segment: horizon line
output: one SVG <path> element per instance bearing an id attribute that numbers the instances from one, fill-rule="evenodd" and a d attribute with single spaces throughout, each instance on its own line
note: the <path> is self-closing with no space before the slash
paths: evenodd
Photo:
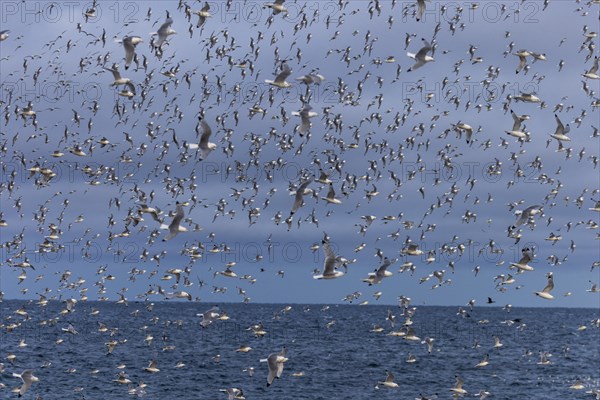
<path id="1" fill-rule="evenodd" d="M 255 302 L 245 303 L 241 302 L 222 301 L 218 302 L 190 301 L 171 299 L 163 299 L 161 300 L 127 300 L 127 303 L 144 304 L 155 303 L 160 303 L 167 304 L 171 303 L 184 304 L 197 304 L 212 305 L 223 304 L 232 305 L 236 304 L 248 306 L 249 305 L 284 305 L 307 306 L 357 306 L 361 307 L 376 306 L 391 306 L 402 307 L 398 304 L 394 303 L 370 303 L 361 305 L 360 303 L 321 303 L 317 302 L 309 303 L 287 302 Z M 511 311 L 517 308 L 524 309 L 574 309 L 595 310 L 600 312 L 600 305 L 597 307 L 575 306 L 546 306 L 542 305 L 538 306 L 534 305 L 522 306 L 511 305 Z M 410 303 L 413 307 L 436 307 L 445 308 L 470 307 L 467 305 L 452 305 L 424 304 L 418 305 Z M 118 300 L 77 300 L 78 303 L 99 303 L 116 304 Z M 501 309 L 505 306 L 484 303 L 473 308 Z M 0 302 L 10 301 L 33 302 L 40 300 L 32 298 L 28 299 L 4 298 Z M 67 300 L 47 299 L 48 303 L 53 302 L 59 303 Z"/>

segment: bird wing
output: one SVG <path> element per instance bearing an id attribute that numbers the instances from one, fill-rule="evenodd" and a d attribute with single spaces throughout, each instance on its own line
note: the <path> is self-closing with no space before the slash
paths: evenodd
<path id="1" fill-rule="evenodd" d="M 423 39 L 422 40 L 424 44 L 424 45 L 418 52 L 415 56 L 416 59 L 419 60 L 424 60 L 427 53 L 432 49 L 431 45 L 427 40 Z"/>
<path id="2" fill-rule="evenodd" d="M 320 74 L 314 73 L 312 73 L 307 76 L 310 78 L 311 83 L 317 84 L 317 85 L 321 83 L 324 79 Z"/>
<path id="3" fill-rule="evenodd" d="M 31 387 L 32 383 L 33 370 L 24 370 L 20 376 L 23 382 L 23 384 L 18 392 L 20 397 L 21 396 Z"/>
<path id="4" fill-rule="evenodd" d="M 277 353 L 273 353 L 268 356 L 267 361 L 268 368 L 269 372 L 267 379 L 267 385 L 271 385 L 276 376 L 277 370 L 278 370 L 277 359 L 278 354 Z"/>
<path id="5" fill-rule="evenodd" d="M 125 64 L 126 68 L 130 65 L 133 59 L 135 51 L 135 48 L 132 42 L 132 38 L 130 37 L 125 37 L 123 40 L 123 44 L 126 54 L 125 58 L 126 62 Z"/>
<path id="6" fill-rule="evenodd" d="M 312 179 L 309 179 L 301 184 L 297 190 L 295 196 L 295 200 L 293 205 L 292 212 L 294 212 L 299 208 L 302 206 L 303 196 L 305 190 L 312 181 Z"/>
<path id="7" fill-rule="evenodd" d="M 421 60 L 419 60 L 409 68 L 411 69 L 409 70 L 413 71 L 425 65 L 425 62 Z"/>
<path id="8" fill-rule="evenodd" d="M 210 127 L 204 119 L 200 121 L 200 122 L 203 132 L 200 139 L 200 148 L 204 149 L 208 148 L 209 140 L 212 133 L 212 131 Z"/>
<path id="9" fill-rule="evenodd" d="M 319 180 L 326 181 L 328 178 L 327 174 L 321 169 L 320 174 Z"/>
<path id="10" fill-rule="evenodd" d="M 418 22 L 421 18 L 426 9 L 425 0 L 417 0 L 417 11 L 416 18 Z"/>
<path id="11" fill-rule="evenodd" d="M 596 56 L 594 62 L 593 67 L 587 72 L 590 74 L 596 74 L 599 68 L 599 57 Z"/>
<path id="12" fill-rule="evenodd" d="M 394 376 L 391 372 L 387 372 L 386 382 L 391 383 L 394 381 Z"/>
<path id="13" fill-rule="evenodd" d="M 555 118 L 557 123 L 557 126 L 554 134 L 557 135 L 561 135 L 564 133 L 565 129 L 564 125 L 563 124 L 559 118 L 557 114 L 555 114 Z"/>
<path id="14" fill-rule="evenodd" d="M 526 57 L 519 55 L 519 63 L 516 70 L 516 73 L 518 73 L 525 67 L 526 63 Z"/>
<path id="15" fill-rule="evenodd" d="M 330 275 L 334 273 L 336 261 L 335 259 L 335 255 L 329 243 L 324 241 L 323 245 L 323 249 L 325 254 L 324 269 L 323 275 Z"/>
<path id="16" fill-rule="evenodd" d="M 520 128 L 521 123 L 521 119 L 515 114 L 513 110 L 511 110 L 511 115 L 514 121 L 512 131 L 518 131 Z"/>
<path id="17" fill-rule="evenodd" d="M 518 264 L 523 266 L 528 264 L 531 259 L 530 255 L 526 253 L 523 253 L 523 255 L 521 259 L 519 260 Z"/>
<path id="18" fill-rule="evenodd" d="M 548 282 L 546 286 L 542 291 L 544 293 L 548 293 L 554 288 L 553 277 L 551 274 L 548 278 Z"/>
<path id="19" fill-rule="evenodd" d="M 514 225 L 516 227 L 518 227 L 522 225 L 527 222 L 528 218 L 529 217 L 525 215 L 525 212 L 522 212 L 520 216 L 517 220 Z"/>
<path id="20" fill-rule="evenodd" d="M 335 191 L 332 184 L 331 185 L 330 183 L 329 188 L 327 195 L 327 198 L 332 199 L 336 198 L 335 197 Z"/>
<path id="21" fill-rule="evenodd" d="M 111 69 L 107 68 L 103 68 L 111 72 L 113 76 L 115 81 L 120 80 L 122 79 L 120 73 L 118 69 L 114 68 Z"/>
<path id="22" fill-rule="evenodd" d="M 527 217 L 531 216 L 531 212 L 534 210 L 538 210 L 542 208 L 540 205 L 535 205 L 529 207 L 524 210 L 522 215 L 526 215 Z"/>
<path id="23" fill-rule="evenodd" d="M 136 94 L 135 85 L 131 82 L 127 82 L 126 85 L 134 95 Z"/>
<path id="24" fill-rule="evenodd" d="M 292 71 L 287 66 L 287 64 L 284 64 L 285 67 L 284 68 L 277 76 L 274 81 L 276 83 L 281 83 L 285 82 L 288 77 L 290 76 Z"/>
<path id="25" fill-rule="evenodd" d="M 299 132 L 303 134 L 307 132 L 309 129 L 311 124 L 310 120 L 308 116 L 308 112 L 304 113 L 304 111 L 300 113 L 301 121 Z"/>
<path id="26" fill-rule="evenodd" d="M 384 265 L 380 266 L 378 270 L 377 270 L 375 275 L 379 277 L 385 277 L 385 273 L 387 268 L 387 265 L 386 264 L 382 264 Z"/>
<path id="27" fill-rule="evenodd" d="M 456 389 L 462 389 L 464 382 L 458 375 L 456 378 L 455 390 Z"/>
<path id="28" fill-rule="evenodd" d="M 170 225 L 169 226 L 169 230 L 171 234 L 179 232 L 179 227 L 180 223 L 184 216 L 184 213 L 183 208 L 181 205 L 177 205 L 176 212 L 176 213 Z"/>
<path id="29" fill-rule="evenodd" d="M 291 73 L 290 71 L 282 71 L 275 79 L 274 83 L 283 83 Z"/>
<path id="30" fill-rule="evenodd" d="M 161 26 L 158 30 L 157 32 L 159 36 L 159 37 L 164 38 L 167 36 L 167 33 L 169 29 L 173 22 L 173 20 L 172 18 L 168 18 Z"/>

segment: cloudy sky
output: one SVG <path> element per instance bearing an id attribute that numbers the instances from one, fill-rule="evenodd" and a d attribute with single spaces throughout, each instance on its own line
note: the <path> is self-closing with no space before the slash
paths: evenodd
<path id="1" fill-rule="evenodd" d="M 151 287 L 187 291 L 204 302 L 241 301 L 240 287 L 253 302 L 336 303 L 357 290 L 363 294 L 356 302 L 395 304 L 399 295 L 410 296 L 415 304 L 464 305 L 472 299 L 483 305 L 489 295 L 500 305 L 599 307 L 599 294 L 585 291 L 600 281 L 600 268 L 589 271 L 600 258 L 594 206 L 600 181 L 594 161 L 598 156 L 598 109 L 591 106 L 598 93 L 598 82 L 581 76 L 594 65 L 585 35 L 598 24 L 598 5 L 568 2 L 485 2 L 474 8 L 471 2 L 430 2 L 420 23 L 415 20 L 413 2 L 379 2 L 379 13 L 370 2 L 287 1 L 288 14 L 274 16 L 259 2 L 210 3 L 212 16 L 201 29 L 173 2 L 136 2 L 100 2 L 87 22 L 83 15 L 91 2 L 1 2 L 2 29 L 10 29 L 10 37 L 0 43 L 2 98 L 2 213 L 0 287 L 6 298 L 32 299 L 49 288 L 49 296 L 79 297 L 81 288 L 90 300 L 103 296 L 116 300 L 119 290 L 131 301 Z M 187 231 L 164 243 L 165 232 L 148 214 L 125 235 L 127 214 L 140 206 L 135 190 L 146 192 L 168 223 L 176 201 L 192 203 L 185 210 Z M 343 204 L 330 206 L 323 200 L 328 188 L 314 181 L 310 186 L 319 196 L 307 196 L 289 231 L 284 221 L 294 203 L 288 187 L 319 171 L 315 158 L 326 169 Z M 337 254 L 353 261 L 344 277 L 329 281 L 312 280 L 313 269 L 323 267 L 323 252 L 310 246 L 319 245 L 326 231 Z M 316 112 L 308 138 L 294 130 L 300 119 L 290 113 L 301 109 L 306 87 L 293 79 L 317 69 L 327 80 L 311 89 L 311 104 Z M 199 141 L 196 129 L 201 112 L 212 128 L 217 150 L 201 162 L 184 144 Z M 520 243 L 507 236 L 507 228 L 516 221 L 515 211 L 537 204 L 544 205 L 544 214 L 535 217 L 535 228 L 522 226 Z M 160 60 L 150 47 L 151 35 L 165 20 L 168 10 L 177 33 L 167 40 Z M 392 277 L 371 288 L 360 280 L 380 265 L 377 252 L 395 260 Z M 408 73 L 413 62 L 405 53 L 419 51 L 422 37 L 434 43 L 434 62 Z M 114 40 L 137 34 L 145 41 L 137 46 L 138 63 L 125 72 L 122 45 Z M 137 86 L 132 100 L 119 96 L 108 68 L 114 63 Z M 508 108 L 531 117 L 525 124 L 531 140 L 521 144 L 505 133 L 513 125 Z M 292 88 L 276 90 L 264 82 L 274 77 L 283 58 L 292 69 Z M 534 271 L 516 275 L 507 266 L 519 260 L 522 247 L 535 247 Z M 554 114 L 571 127 L 569 151 L 557 152 L 558 143 L 549 136 L 556 128 Z M 191 286 L 172 288 L 175 280 L 161 280 L 167 269 L 191 267 Z M 555 273 L 554 302 L 543 301 L 532 293 L 544 288 L 548 271 Z M 53 222 L 62 230 L 52 252 L 38 252 Z M 545 62 L 528 57 L 526 70 L 515 74 L 520 48 L 545 55 Z M 194 263 L 182 250 L 201 245 L 207 250 L 227 245 L 229 252 L 205 252 Z M 237 276 L 252 275 L 257 282 L 212 275 L 233 260 Z M 37 164 L 57 173 L 46 186 L 36 185 L 41 176 L 26 170 Z M 471 145 L 453 129 L 461 121 L 475 129 Z M 434 290 L 435 277 L 421 284 L 420 279 L 443 269 L 449 282 Z M 412 258 L 400 253 L 409 239 L 426 253 Z M 543 103 L 516 102 L 514 96 L 533 92 Z M 18 283 L 24 256 L 35 267 Z M 516 283 L 497 286 L 496 277 L 513 273 Z M 248 109 L 257 103 L 268 112 L 250 119 Z M 360 226 L 368 214 L 378 217 L 362 235 Z M 30 101 L 37 117 L 19 116 Z M 415 264 L 415 272 L 397 272 L 406 261 Z M 80 144 L 87 155 L 79 157 L 68 150 Z M 245 60 L 253 62 L 252 71 L 234 66 Z M 253 207 L 261 210 L 250 226 L 248 214 Z M 429 250 L 436 250 L 436 261 L 426 264 Z M 476 220 L 462 221 L 467 210 L 477 215 Z M 161 74 L 178 66 L 175 79 Z M 442 163 L 440 154 L 451 158 L 452 169 Z M 65 284 L 58 281 L 66 270 L 72 273 Z M 130 280 L 132 268 L 147 271 Z M 95 178 L 83 172 L 86 166 L 99 173 Z M 545 240 L 553 233 L 562 237 L 557 243 Z M 370 200 L 365 195 L 376 187 L 379 194 Z M 489 175 L 489 167 L 500 163 L 497 174 Z M 62 158 L 50 157 L 55 149 L 66 153 Z M 101 148 L 99 139 L 107 138 L 112 144 Z M 333 128 L 336 118 L 344 124 L 340 131 Z M 238 200 L 230 195 L 236 190 L 244 190 Z M 397 188 L 390 171 L 402 181 Z M 190 10 L 199 10 L 201 3 L 193 2 Z M 226 293 L 214 293 L 214 288 L 227 288 Z M 180 181 L 181 191 L 169 192 Z M 371 294 L 384 292 L 377 302 Z M 273 222 L 279 212 L 283 223 Z M 399 217 L 386 223 L 384 216 Z"/>

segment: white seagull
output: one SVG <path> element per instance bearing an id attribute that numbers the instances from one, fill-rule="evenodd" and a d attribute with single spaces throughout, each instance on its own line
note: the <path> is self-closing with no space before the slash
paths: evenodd
<path id="1" fill-rule="evenodd" d="M 406 249 L 403 250 L 403 254 L 404 253 L 411 256 L 415 256 L 422 255 L 423 253 L 423 251 L 419 249 L 417 244 L 412 244 L 412 243 L 408 245 Z"/>
<path id="2" fill-rule="evenodd" d="M 196 27 L 199 28 L 203 26 L 206 21 L 206 19 L 212 16 L 209 11 L 210 10 L 210 6 L 207 1 L 202 9 L 198 11 L 194 11 L 193 13 L 199 17 L 198 20 Z"/>
<path id="3" fill-rule="evenodd" d="M 519 57 L 519 63 L 516 69 L 517 74 L 525 67 L 527 62 L 526 57 L 532 55 L 529 51 L 525 50 L 520 50 L 516 53 L 512 53 L 515 55 Z"/>
<path id="4" fill-rule="evenodd" d="M 515 101 L 519 100 L 525 102 L 529 102 L 534 103 L 541 102 L 541 99 L 531 93 L 523 93 L 523 92 L 519 95 L 514 97 Z"/>
<path id="5" fill-rule="evenodd" d="M 433 57 L 427 55 L 428 52 L 432 50 L 432 46 L 426 39 L 422 38 L 424 46 L 415 54 L 408 52 L 407 56 L 417 61 L 416 63 L 408 69 L 408 72 L 413 71 L 419 68 L 424 65 L 428 62 L 434 61 Z"/>
<path id="6" fill-rule="evenodd" d="M 183 232 L 187 232 L 187 228 L 180 226 L 180 224 L 184 216 L 183 205 L 176 201 L 176 212 L 171 223 L 167 226 L 166 224 L 162 224 L 160 228 L 169 230 L 169 234 L 163 239 L 163 242 L 171 239 L 175 237 L 178 233 Z"/>
<path id="7" fill-rule="evenodd" d="M 547 277 L 547 284 L 545 288 L 541 291 L 539 292 L 535 292 L 536 295 L 544 299 L 551 300 L 555 298 L 550 294 L 550 292 L 554 287 L 553 276 L 552 272 L 548 272 Z"/>
<path id="8" fill-rule="evenodd" d="M 22 397 L 28 390 L 31 386 L 33 382 L 38 382 L 39 380 L 38 378 L 33 375 L 33 370 L 26 370 L 19 374 L 13 373 L 12 376 L 15 377 L 20 378 L 23 382 L 22 386 L 19 388 L 18 393 L 18 397 Z"/>
<path id="9" fill-rule="evenodd" d="M 142 38 L 138 36 L 127 36 L 123 38 L 122 43 L 124 47 L 125 51 L 125 70 L 128 70 L 131 64 L 134 57 L 137 44 L 143 42 Z"/>
<path id="10" fill-rule="evenodd" d="M 449 390 L 451 391 L 457 395 L 464 396 L 468 392 L 464 389 L 463 388 L 464 382 L 462 378 L 457 375 L 455 376 L 456 380 L 455 386 L 451 389 Z"/>
<path id="11" fill-rule="evenodd" d="M 298 130 L 301 137 L 308 132 L 311 126 L 310 118 L 318 116 L 318 113 L 310 110 L 314 109 L 308 103 L 299 111 L 293 111 L 291 114 L 294 116 L 299 116 L 301 119 L 301 123 Z"/>
<path id="12" fill-rule="evenodd" d="M 198 125 L 202 128 L 202 133 L 199 144 L 191 143 L 187 143 L 186 146 L 191 149 L 200 149 L 200 160 L 206 159 L 211 152 L 217 148 L 216 144 L 209 141 L 210 137 L 212 134 L 212 130 L 206 121 L 203 118 Z"/>
<path id="13" fill-rule="evenodd" d="M 321 197 L 321 199 L 326 201 L 331 204 L 340 204 L 343 202 L 342 201 L 336 198 L 335 195 L 335 191 L 333 187 L 333 183 L 329 183 L 329 187 L 328 192 L 326 197 Z"/>
<path id="14" fill-rule="evenodd" d="M 220 315 L 218 312 L 218 307 L 215 306 L 201 314 L 197 314 L 198 316 L 202 316 L 202 320 L 199 324 L 204 328 L 208 327 L 214 320 L 220 317 Z"/>
<path id="15" fill-rule="evenodd" d="M 322 245 L 325 255 L 324 267 L 324 271 L 322 274 L 314 275 L 313 278 L 316 279 L 332 279 L 340 277 L 344 275 L 344 272 L 336 270 L 336 266 L 337 262 L 335 255 L 328 241 L 322 240 Z"/>
<path id="16" fill-rule="evenodd" d="M 286 9 L 282 4 L 286 1 L 284 0 L 276 0 L 272 3 L 266 3 L 264 6 L 273 10 L 273 15 L 277 15 L 282 12 L 286 14 L 288 13 L 287 7 Z"/>
<path id="17" fill-rule="evenodd" d="M 166 20 L 156 32 L 149 33 L 153 36 L 158 35 L 158 38 L 154 44 L 155 48 L 160 49 L 162 45 L 170 35 L 176 34 L 177 32 L 171 28 L 173 22 L 173 18 L 167 18 Z"/>
<path id="18" fill-rule="evenodd" d="M 308 186 L 312 181 L 312 178 L 311 178 L 300 185 L 296 191 L 295 196 L 294 202 L 291 209 L 290 216 L 294 215 L 294 214 L 303 204 L 303 197 Z"/>
<path id="19" fill-rule="evenodd" d="M 382 385 L 389 388 L 397 388 L 400 386 L 395 382 L 394 381 L 394 376 L 390 371 L 386 371 L 387 377 L 386 375 L 386 380 L 382 382 L 378 382 L 378 384 Z"/>
<path id="20" fill-rule="evenodd" d="M 210 136 L 212 135 L 212 131 L 210 127 L 203 118 L 200 122 L 203 132 L 201 136 L 199 146 L 201 154 L 200 153 L 201 160 L 206 159 L 211 152 L 217 148 L 217 146 L 215 143 L 209 142 Z"/>
<path id="21" fill-rule="evenodd" d="M 538 214 L 542 212 L 542 206 L 540 205 L 535 205 L 529 207 L 522 211 L 519 218 L 511 228 L 511 230 L 513 230 L 522 225 L 528 222 L 529 218 Z"/>
<path id="22" fill-rule="evenodd" d="M 535 269 L 529 265 L 527 264 L 532 260 L 533 256 L 533 252 L 528 248 L 523 248 L 522 251 L 522 257 L 519 261 L 518 263 L 511 263 L 510 266 L 518 269 L 524 271 L 532 271 Z"/>
<path id="23" fill-rule="evenodd" d="M 527 134 L 521 130 L 521 123 L 529 119 L 529 115 L 517 115 L 511 108 L 511 115 L 513 119 L 514 123 L 513 124 L 512 130 L 508 131 L 504 131 L 509 135 L 515 137 L 519 139 L 523 139 L 527 137 Z"/>
<path id="24" fill-rule="evenodd" d="M 126 85 L 133 94 L 135 95 L 135 86 L 129 78 L 123 78 L 120 73 L 118 69 L 118 65 L 114 63 L 111 69 L 107 68 L 103 68 L 106 70 L 111 72 L 113 76 L 114 80 L 111 84 L 110 86 L 113 86 Z"/>
<path id="25" fill-rule="evenodd" d="M 272 353 L 265 359 L 261 359 L 260 362 L 267 362 L 268 368 L 267 387 L 269 387 L 273 382 L 275 378 L 280 378 L 283 370 L 284 364 L 289 359 L 285 357 L 286 351 L 285 346 L 280 352 L 276 353 Z"/>
<path id="26" fill-rule="evenodd" d="M 567 132 L 568 134 L 570 130 L 570 126 L 568 123 L 566 126 L 562 123 L 557 114 L 555 114 L 555 118 L 557 123 L 556 131 L 552 134 L 550 134 L 551 137 L 559 141 L 571 141 L 571 138 L 567 136 Z"/>
<path id="27" fill-rule="evenodd" d="M 385 257 L 382 265 L 374 272 L 368 273 L 368 278 L 364 279 L 363 278 L 363 282 L 369 283 L 369 286 L 380 283 L 384 278 L 392 276 L 394 274 L 390 271 L 387 271 L 387 268 L 393 263 L 386 257 Z"/>
<path id="28" fill-rule="evenodd" d="M 287 88 L 293 86 L 285 80 L 291 75 L 292 71 L 288 64 L 284 61 L 281 66 L 281 72 L 276 76 L 275 80 L 265 80 L 265 82 L 273 86 L 280 88 Z"/>
<path id="29" fill-rule="evenodd" d="M 221 392 L 226 392 L 228 396 L 228 400 L 244 400 L 245 398 L 242 390 L 237 388 L 229 388 L 225 389 L 220 389 Z"/>

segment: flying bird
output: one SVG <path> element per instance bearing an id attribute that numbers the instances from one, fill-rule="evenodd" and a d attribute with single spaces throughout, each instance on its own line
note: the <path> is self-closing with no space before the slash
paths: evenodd
<path id="1" fill-rule="evenodd" d="M 298 209 L 304 204 L 303 197 L 304 196 L 308 186 L 312 181 L 312 179 L 308 179 L 301 184 L 296 191 L 292 208 L 290 212 L 290 216 L 293 216 Z"/>
<path id="2" fill-rule="evenodd" d="M 281 13 L 287 14 L 288 12 L 287 8 L 283 5 L 286 0 L 276 0 L 272 3 L 267 3 L 263 6 L 272 10 L 273 14 L 273 15 L 277 15 Z"/>
<path id="3" fill-rule="evenodd" d="M 16 377 L 21 379 L 23 383 L 19 389 L 17 393 L 18 393 L 18 397 L 22 397 L 29 389 L 32 386 L 33 382 L 37 382 L 40 380 L 35 376 L 33 374 L 33 370 L 24 370 L 21 374 L 13 373 L 11 376 Z"/>
<path id="4" fill-rule="evenodd" d="M 161 25 L 159 29 L 155 32 L 149 34 L 153 36 L 159 36 L 154 43 L 154 47 L 159 50 L 161 49 L 163 44 L 169 36 L 176 34 L 177 32 L 170 27 L 173 23 L 173 18 L 167 18 L 165 22 Z"/>
<path id="5" fill-rule="evenodd" d="M 550 294 L 554 287 L 553 277 L 553 273 L 548 271 L 547 276 L 547 284 L 545 288 L 541 291 L 534 293 L 539 297 L 545 299 L 550 300 L 554 299 L 553 295 Z"/>
<path id="6" fill-rule="evenodd" d="M 568 123 L 565 127 L 561 121 L 557 114 L 555 114 L 555 117 L 557 125 L 555 132 L 552 134 L 550 134 L 551 137 L 559 141 L 571 141 L 571 138 L 566 135 L 570 132 L 570 126 Z"/>
<path id="7" fill-rule="evenodd" d="M 184 217 L 184 212 L 182 203 L 176 202 L 176 212 L 173 218 L 171 223 L 167 226 L 166 224 L 161 225 L 161 229 L 169 229 L 169 234 L 163 238 L 163 241 L 167 241 L 175 237 L 178 233 L 183 232 L 188 232 L 187 228 L 180 225 Z"/>
<path id="8" fill-rule="evenodd" d="M 291 75 L 292 71 L 285 60 L 281 65 L 281 71 L 274 80 L 265 80 L 265 83 L 267 83 L 278 88 L 288 88 L 292 86 L 286 79 Z"/>
<path id="9" fill-rule="evenodd" d="M 205 4 L 202 8 L 202 9 L 198 11 L 194 11 L 194 14 L 198 15 L 198 21 L 196 27 L 198 28 L 202 27 L 205 23 L 207 18 L 211 17 L 212 16 L 209 11 L 210 10 L 210 6 L 208 2 L 205 2 Z"/>
<path id="10" fill-rule="evenodd" d="M 280 378 L 282 374 L 284 366 L 284 363 L 288 361 L 288 359 L 286 356 L 286 349 L 284 346 L 281 351 L 276 353 L 272 353 L 265 359 L 261 359 L 260 362 L 266 362 L 268 367 L 267 387 L 271 386 L 274 380 Z"/>
<path id="11" fill-rule="evenodd" d="M 407 55 L 410 58 L 416 60 L 416 63 L 411 66 L 407 71 L 410 72 L 415 70 L 421 67 L 427 63 L 436 60 L 432 57 L 426 54 L 431 51 L 432 47 L 430 43 L 422 37 L 423 47 L 415 54 L 408 52 Z"/>
<path id="12" fill-rule="evenodd" d="M 325 256 L 324 265 L 324 271 L 321 273 L 313 276 L 314 279 L 331 279 L 338 278 L 344 275 L 344 272 L 336 270 L 337 263 L 337 259 L 328 241 L 324 240 L 323 239 L 322 244 Z"/>
<path id="13" fill-rule="evenodd" d="M 512 225 L 510 230 L 513 230 L 524 224 L 528 223 L 529 219 L 534 216 L 542 212 L 543 210 L 542 206 L 540 205 L 534 205 L 527 208 L 521 212 L 519 217 L 515 223 L 516 224 Z"/>
<path id="14" fill-rule="evenodd" d="M 122 39 L 122 43 L 124 47 L 125 51 L 125 70 L 128 70 L 134 58 L 135 54 L 135 49 L 138 44 L 143 42 L 142 38 L 138 36 L 127 36 Z"/>

